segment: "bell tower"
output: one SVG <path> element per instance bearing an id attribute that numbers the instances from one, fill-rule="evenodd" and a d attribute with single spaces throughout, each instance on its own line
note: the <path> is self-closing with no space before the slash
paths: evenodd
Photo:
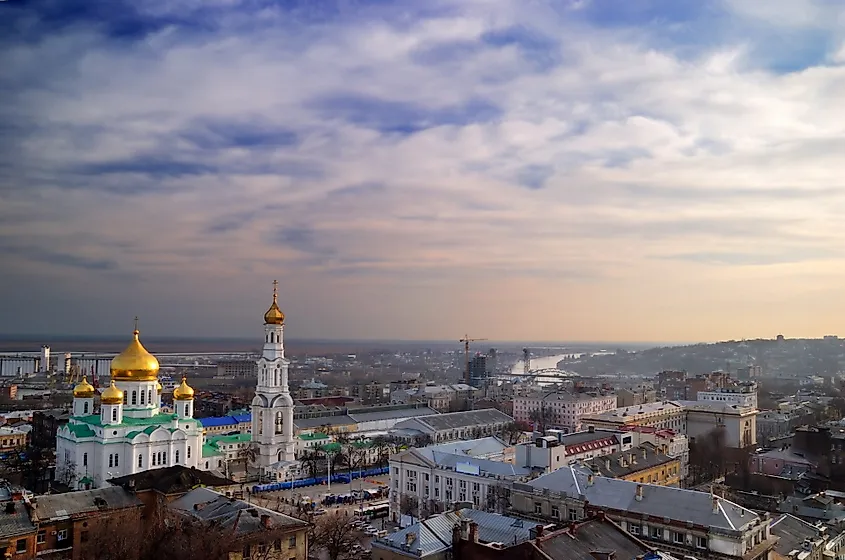
<path id="1" fill-rule="evenodd" d="M 258 446 L 257 463 L 264 469 L 279 463 L 278 468 L 283 468 L 285 463 L 293 462 L 295 448 L 293 418 L 294 404 L 289 392 L 288 381 L 289 362 L 284 355 L 284 325 L 285 317 L 278 305 L 278 282 L 274 280 L 272 305 L 264 315 L 264 343 L 261 356 L 257 362 L 258 377 L 255 397 L 252 402 L 252 441 Z"/>

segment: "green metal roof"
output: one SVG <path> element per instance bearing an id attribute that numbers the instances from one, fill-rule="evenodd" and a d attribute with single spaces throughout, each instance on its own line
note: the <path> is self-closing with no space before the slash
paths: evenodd
<path id="1" fill-rule="evenodd" d="M 185 423 L 198 424 L 198 420 L 194 419 L 178 419 L 176 414 L 169 414 L 161 413 L 159 414 L 145 418 L 135 418 L 124 415 L 121 423 L 116 425 L 108 425 L 111 426 L 143 426 L 168 424 L 176 420 L 181 423 Z M 104 426 L 99 415 L 90 415 L 74 418 L 79 422 L 100 427 Z"/>
<path id="2" fill-rule="evenodd" d="M 298 436 L 299 438 L 305 441 L 311 441 L 316 440 L 329 439 L 328 435 L 321 433 L 310 433 L 312 434 L 305 433 Z"/>
<path id="3" fill-rule="evenodd" d="M 209 444 L 204 444 L 202 447 L 202 454 L 203 458 L 213 457 L 216 456 L 220 456 L 221 454 L 217 447 Z"/>
<path id="4" fill-rule="evenodd" d="M 206 437 L 206 443 L 210 445 L 223 444 L 230 444 L 247 442 L 251 441 L 251 434 L 230 434 L 232 435 L 210 436 Z"/>
<path id="5" fill-rule="evenodd" d="M 86 424 L 67 423 L 69 429 L 74 435 L 77 438 L 94 437 L 95 433 L 91 427 Z"/>

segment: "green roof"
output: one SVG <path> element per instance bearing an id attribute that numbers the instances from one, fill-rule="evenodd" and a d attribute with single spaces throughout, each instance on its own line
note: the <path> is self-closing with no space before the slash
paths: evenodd
<path id="1" fill-rule="evenodd" d="M 140 434 L 143 433 L 150 435 L 159 427 L 157 426 L 149 426 L 141 431 L 134 431 L 127 433 L 126 438 L 131 439 Z"/>
<path id="2" fill-rule="evenodd" d="M 308 441 L 318 440 L 323 439 L 329 439 L 328 435 L 321 433 L 315 433 L 309 434 L 300 434 L 298 437 L 303 440 Z"/>
<path id="3" fill-rule="evenodd" d="M 210 445 L 241 443 L 251 441 L 251 434 L 230 434 L 232 435 L 210 436 L 206 437 L 206 443 Z"/>
<path id="4" fill-rule="evenodd" d="M 332 453 L 341 451 L 342 446 L 338 443 L 331 443 L 329 444 L 323 445 L 318 448 L 321 450 L 327 452 L 332 452 Z"/>
<path id="5" fill-rule="evenodd" d="M 77 438 L 91 437 L 95 436 L 95 433 L 91 427 L 86 424 L 82 424 L 68 423 L 67 425 L 69 429 L 74 435 Z"/>
<path id="6" fill-rule="evenodd" d="M 221 454 L 217 447 L 209 444 L 204 444 L 202 447 L 202 454 L 203 458 L 211 457 L 216 456 L 220 456 Z"/>
<path id="7" fill-rule="evenodd" d="M 169 414 L 162 413 L 146 418 L 138 418 L 128 417 L 124 414 L 121 424 L 109 426 L 140 426 L 161 425 L 171 423 L 179 417 L 175 414 Z M 79 422 L 100 427 L 104 426 L 99 415 L 90 415 L 74 418 Z M 197 424 L 199 420 L 193 419 L 180 419 L 179 422 L 183 423 L 187 422 Z"/>

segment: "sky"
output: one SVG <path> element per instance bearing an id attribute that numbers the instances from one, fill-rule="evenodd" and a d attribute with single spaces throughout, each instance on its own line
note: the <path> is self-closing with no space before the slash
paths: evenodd
<path id="1" fill-rule="evenodd" d="M 463 335 L 494 340 L 684 341 L 844 334 L 845 206 L 845 3 L 835 0 L 428 0 L 5 0 L 0 7 L 0 333 L 113 335 L 131 331 L 134 315 L 147 336 L 259 336 L 276 278 L 288 337 L 331 339 L 458 339 Z"/>

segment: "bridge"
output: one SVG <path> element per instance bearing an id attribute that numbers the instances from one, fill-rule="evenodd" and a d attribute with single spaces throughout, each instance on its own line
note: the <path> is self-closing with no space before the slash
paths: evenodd
<path id="1" fill-rule="evenodd" d="M 567 378 L 580 377 L 578 373 L 564 371 L 557 368 L 540 368 L 542 369 L 529 370 L 529 373 L 503 373 L 495 374 L 495 377 L 504 378 L 528 378 L 532 379 L 541 378 Z"/>

